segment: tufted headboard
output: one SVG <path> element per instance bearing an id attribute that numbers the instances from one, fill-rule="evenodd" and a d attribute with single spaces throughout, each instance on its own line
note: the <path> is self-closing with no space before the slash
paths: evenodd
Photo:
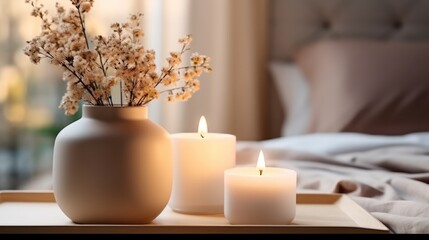
<path id="1" fill-rule="evenodd" d="M 368 38 L 388 41 L 417 40 L 429 39 L 429 0 L 271 0 L 271 27 L 270 54 L 272 59 L 277 59 L 290 60 L 291 55 L 296 48 L 306 43 L 324 38 Z"/>
<path id="2" fill-rule="evenodd" d="M 292 57 L 295 51 L 308 44 L 323 39 L 371 39 L 383 41 L 429 41 L 429 0 L 269 0 L 269 34 L 268 47 L 270 64 L 273 60 L 293 64 Z M 267 128 L 268 138 L 278 137 L 288 113 L 284 111 L 285 99 L 283 92 L 278 93 L 279 85 L 274 82 L 271 71 L 270 79 L 267 90 L 268 101 Z M 303 94 L 294 92 L 287 94 L 299 96 Z M 296 71 L 292 71 L 295 75 Z"/>

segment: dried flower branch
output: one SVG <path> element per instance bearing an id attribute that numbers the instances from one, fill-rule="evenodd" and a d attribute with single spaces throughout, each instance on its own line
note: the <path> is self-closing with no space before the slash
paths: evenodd
<path id="1" fill-rule="evenodd" d="M 112 33 L 106 37 L 100 35 L 90 39 L 86 32 L 85 17 L 91 10 L 94 4 L 94 0 L 70 0 L 74 7 L 68 11 L 58 3 L 56 3 L 56 15 L 50 18 L 42 3 L 38 5 L 37 0 L 24 0 L 33 7 L 31 15 L 42 20 L 42 33 L 29 41 L 25 53 L 33 63 L 37 64 L 43 59 L 63 70 L 63 78 L 67 83 L 67 89 L 59 107 L 65 110 L 66 115 L 76 114 L 81 100 L 93 105 L 108 106 L 114 106 L 111 93 L 113 85 L 120 84 L 121 106 L 138 106 L 147 104 L 153 100 L 159 98 L 161 94 L 166 93 L 168 101 L 180 100 L 186 101 L 200 88 L 199 77 L 205 72 L 211 72 L 212 69 L 209 64 L 209 57 L 195 53 L 191 55 L 189 65 L 181 66 L 184 53 L 190 50 L 191 34 L 178 40 L 182 50 L 170 53 L 165 66 L 158 70 L 155 61 L 155 51 L 144 47 L 142 42 L 144 33 L 140 25 L 142 14 L 135 14 L 130 16 L 128 21 L 124 23 L 115 23 L 111 25 Z"/>

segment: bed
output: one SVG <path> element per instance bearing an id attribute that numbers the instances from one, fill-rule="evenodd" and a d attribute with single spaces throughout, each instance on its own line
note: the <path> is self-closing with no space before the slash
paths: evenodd
<path id="1" fill-rule="evenodd" d="M 237 142 L 237 166 L 255 166 L 259 151 L 263 150 L 267 166 L 282 167 L 296 170 L 298 174 L 297 191 L 347 194 L 376 218 L 386 225 L 394 233 L 429 233 L 429 13 L 429 1 L 421 0 L 270 0 L 270 58 L 269 71 L 272 82 L 270 92 L 269 118 L 271 130 L 278 136 L 262 141 Z"/>
<path id="2" fill-rule="evenodd" d="M 262 141 L 239 142 L 237 152 L 237 166 L 255 165 L 259 150 L 263 150 L 267 165 L 295 169 L 298 173 L 297 192 L 346 193 L 395 233 L 429 233 L 429 34 L 429 1 L 403 0 L 271 0 L 270 59 L 269 69 L 273 87 L 270 91 L 276 92 L 277 99 L 270 99 L 270 115 L 273 127 L 279 131 L 278 137 Z"/>

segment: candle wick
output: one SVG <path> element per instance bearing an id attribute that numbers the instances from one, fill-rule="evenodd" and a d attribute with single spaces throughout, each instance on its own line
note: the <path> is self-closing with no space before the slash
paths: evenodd
<path id="1" fill-rule="evenodd" d="M 263 172 L 263 170 L 261 169 L 259 170 L 260 176 L 261 176 Z"/>
<path id="2" fill-rule="evenodd" d="M 200 134 L 201 138 L 204 138 L 204 135 L 202 133 Z"/>

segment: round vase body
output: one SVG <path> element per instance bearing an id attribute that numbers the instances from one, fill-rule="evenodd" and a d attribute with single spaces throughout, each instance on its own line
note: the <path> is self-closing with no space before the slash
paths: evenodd
<path id="1" fill-rule="evenodd" d="M 63 212 L 75 223 L 108 224 L 135 224 L 150 223 L 163 211 L 169 200 L 172 188 L 173 166 L 171 141 L 168 132 L 147 118 L 147 107 L 108 107 L 84 105 L 81 118 L 66 127 L 57 135 L 54 146 L 53 165 L 53 187 L 55 199 Z"/>

